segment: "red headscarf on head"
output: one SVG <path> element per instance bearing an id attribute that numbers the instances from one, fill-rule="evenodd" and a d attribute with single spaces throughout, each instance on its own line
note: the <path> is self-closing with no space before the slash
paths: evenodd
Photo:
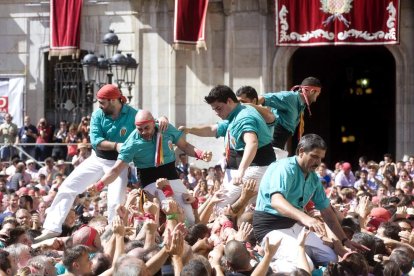
<path id="1" fill-rule="evenodd" d="M 120 99 L 122 103 L 126 103 L 127 100 L 126 100 L 125 96 L 123 96 L 119 89 L 115 86 L 111 84 L 106 84 L 100 88 L 97 94 L 97 98 L 100 99 L 110 99 L 108 100 L 115 99 Z"/>

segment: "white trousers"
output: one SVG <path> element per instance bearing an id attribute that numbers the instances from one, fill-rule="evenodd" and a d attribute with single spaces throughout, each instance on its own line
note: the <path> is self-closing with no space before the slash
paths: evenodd
<path id="1" fill-rule="evenodd" d="M 59 188 L 58 192 L 50 208 L 48 209 L 46 218 L 43 227 L 48 230 L 60 233 L 62 232 L 62 225 L 72 206 L 77 195 L 86 191 L 87 187 L 96 182 L 107 172 L 112 168 L 116 161 L 117 160 L 108 160 L 97 157 L 94 151 L 93 151 L 91 156 L 84 161 L 80 166 L 76 167 L 72 173 L 67 177 Z M 116 214 L 116 205 L 125 203 L 127 180 L 127 168 L 121 172 L 115 181 L 108 186 L 107 200 L 108 202 L 108 220 L 110 223 Z"/>
<path id="2" fill-rule="evenodd" d="M 282 149 L 274 147 L 273 147 L 276 157 L 277 161 L 278 160 L 288 157 L 289 152 Z"/>
<path id="3" fill-rule="evenodd" d="M 297 266 L 298 255 L 297 249 L 298 247 L 297 238 L 303 227 L 297 223 L 292 226 L 292 227 L 284 229 L 274 230 L 268 233 L 265 237 L 269 237 L 269 243 L 273 244 L 281 238 L 281 244 L 276 253 L 270 265 L 275 272 L 291 273 Z M 337 256 L 331 247 L 326 246 L 323 242 L 314 232 L 310 232 L 305 242 L 305 249 L 308 261 L 312 271 L 314 267 L 312 260 L 316 264 L 326 264 L 330 262 L 337 262 Z M 264 240 L 263 238 L 262 246 L 264 246 Z"/>
<path id="4" fill-rule="evenodd" d="M 215 209 L 215 214 L 220 214 L 223 209 L 229 204 L 232 204 L 240 197 L 242 189 L 242 185 L 234 185 L 232 180 L 234 176 L 237 172 L 237 170 L 230 169 L 226 169 L 224 177 L 222 186 L 225 191 L 224 200 L 216 204 Z M 256 192 L 258 190 L 260 182 L 268 166 L 251 166 L 247 168 L 247 169 L 243 177 L 243 182 L 249 179 L 253 179 L 257 180 Z M 253 198 L 250 202 L 255 202 L 257 198 Z"/>
<path id="5" fill-rule="evenodd" d="M 195 223 L 195 219 L 193 211 L 191 204 L 185 203 L 182 197 L 183 193 L 188 193 L 187 189 L 180 179 L 175 179 L 177 180 L 169 180 L 171 187 L 174 192 L 174 200 L 183 208 L 184 212 L 184 213 L 189 224 L 192 225 Z M 155 182 L 148 185 L 144 188 L 144 190 L 155 196 L 155 191 L 159 190 L 158 191 L 158 197 L 160 201 L 165 200 L 166 198 L 163 193 L 162 191 L 157 189 L 156 186 Z"/>

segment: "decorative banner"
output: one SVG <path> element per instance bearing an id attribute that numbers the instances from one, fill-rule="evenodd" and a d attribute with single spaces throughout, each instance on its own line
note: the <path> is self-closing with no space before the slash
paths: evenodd
<path id="1" fill-rule="evenodd" d="M 193 50 L 201 48 L 206 49 L 205 38 L 205 22 L 208 5 L 208 0 L 175 0 L 174 30 L 174 42 L 173 46 L 175 50 Z"/>
<path id="2" fill-rule="evenodd" d="M 80 51 L 80 23 L 83 0 L 50 0 L 50 47 L 49 56 L 61 56 L 76 55 L 78 58 Z"/>
<path id="3" fill-rule="evenodd" d="M 3 123 L 5 114 L 8 113 L 13 116 L 13 122 L 20 128 L 23 124 L 24 111 L 23 108 L 24 94 L 24 90 L 25 79 L 21 77 L 17 77 L 15 78 L 10 78 L 0 79 L 0 123 Z"/>
<path id="4" fill-rule="evenodd" d="M 0 96 L 0 113 L 6 113 L 10 112 L 8 110 L 8 96 Z"/>
<path id="5" fill-rule="evenodd" d="M 275 0 L 276 26 L 276 46 L 306 46 L 329 45 L 372 45 L 395 44 L 399 44 L 399 17 L 400 5 L 399 0 L 290 0 Z"/>

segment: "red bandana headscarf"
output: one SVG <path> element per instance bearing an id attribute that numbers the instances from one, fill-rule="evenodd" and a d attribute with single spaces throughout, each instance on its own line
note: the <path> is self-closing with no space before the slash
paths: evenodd
<path id="1" fill-rule="evenodd" d="M 122 103 L 126 103 L 127 100 L 126 100 L 125 96 L 123 96 L 119 89 L 114 85 L 110 84 L 105 84 L 107 85 L 102 86 L 100 90 L 98 91 L 97 96 L 98 99 L 109 99 L 107 100 L 116 99 L 120 99 Z"/>

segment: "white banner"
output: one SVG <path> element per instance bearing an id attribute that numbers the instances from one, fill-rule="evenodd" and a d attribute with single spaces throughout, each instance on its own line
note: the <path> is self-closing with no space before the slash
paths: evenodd
<path id="1" fill-rule="evenodd" d="M 6 113 L 10 113 L 13 118 L 12 122 L 16 124 L 20 128 L 23 124 L 23 104 L 24 82 L 25 78 L 21 77 L 5 79 L 0 80 L 0 120 L 1 124 L 4 121 L 3 118 Z"/>

